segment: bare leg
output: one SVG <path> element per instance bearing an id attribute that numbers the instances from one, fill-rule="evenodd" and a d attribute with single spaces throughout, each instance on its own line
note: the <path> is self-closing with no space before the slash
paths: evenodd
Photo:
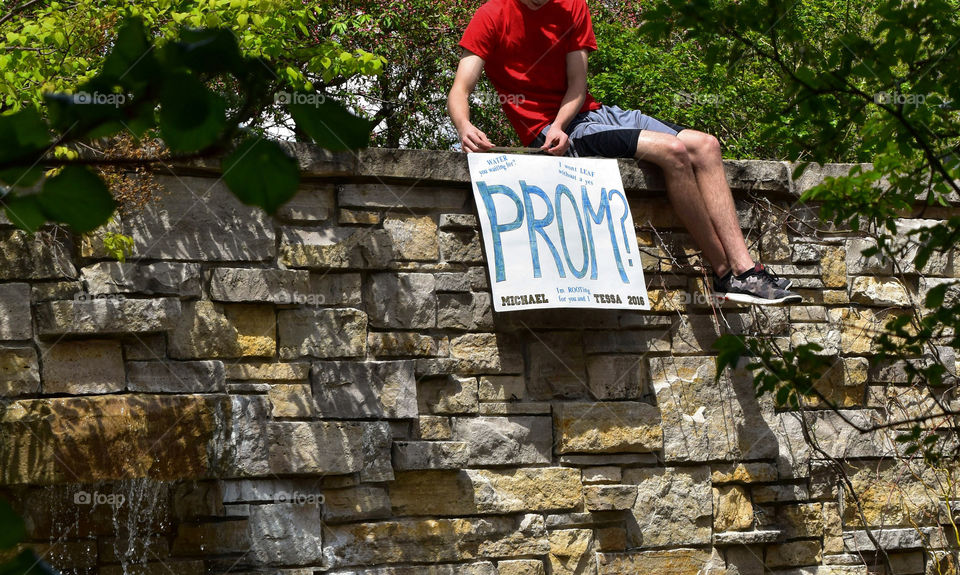
<path id="1" fill-rule="evenodd" d="M 684 142 L 672 135 L 644 130 L 639 137 L 637 147 L 636 158 L 654 163 L 662 169 L 664 173 L 669 197 L 675 211 L 718 275 L 725 274 L 731 265 L 724 246 L 709 211 L 709 205 L 700 189 L 691 156 Z M 736 227 L 736 218 L 734 214 L 734 223 Z"/>
<path id="2" fill-rule="evenodd" d="M 719 144 L 716 138 L 708 134 L 693 130 L 682 130 L 677 137 L 687 147 L 700 193 L 716 234 L 721 242 L 728 261 L 735 273 L 741 273 L 753 267 L 754 263 L 748 251 L 737 217 L 731 192 L 726 181 Z M 727 271 L 715 267 L 715 271 L 721 276 Z"/>

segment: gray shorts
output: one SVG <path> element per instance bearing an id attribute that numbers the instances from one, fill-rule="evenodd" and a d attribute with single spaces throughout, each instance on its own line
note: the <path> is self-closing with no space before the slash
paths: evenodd
<path id="1" fill-rule="evenodd" d="M 590 156 L 634 158 L 636 154 L 637 141 L 642 130 L 646 130 L 675 135 L 687 127 L 681 125 L 659 120 L 635 110 L 624 110 L 616 106 L 603 106 L 599 109 L 581 113 L 574 117 L 566 131 L 572 144 L 565 155 L 584 157 Z M 536 147 L 542 146 L 551 125 L 547 125 L 531 146 Z"/>

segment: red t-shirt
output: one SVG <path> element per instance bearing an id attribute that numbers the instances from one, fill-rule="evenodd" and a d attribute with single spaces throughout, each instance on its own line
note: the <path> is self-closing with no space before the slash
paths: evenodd
<path id="1" fill-rule="evenodd" d="M 583 49 L 596 50 L 597 46 L 589 12 L 585 0 L 551 0 L 537 10 L 532 10 L 517 0 L 490 0 L 477 10 L 466 29 L 459 45 L 484 59 L 486 73 L 498 92 L 502 108 L 521 139 L 526 145 L 531 144 L 544 127 L 554 121 L 567 88 L 566 55 L 570 52 Z M 601 106 L 587 93 L 581 112 L 597 109 Z"/>

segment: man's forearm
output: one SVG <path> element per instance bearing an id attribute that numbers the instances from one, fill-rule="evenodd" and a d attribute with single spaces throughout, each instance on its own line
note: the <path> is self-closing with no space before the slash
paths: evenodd
<path id="1" fill-rule="evenodd" d="M 558 113 L 554 121 L 554 125 L 558 126 L 565 131 L 570 122 L 579 112 L 582 107 L 586 97 L 585 91 L 577 89 L 568 89 L 564 96 Z"/>
<path id="2" fill-rule="evenodd" d="M 470 111 L 469 107 L 468 94 L 462 92 L 454 89 L 449 92 L 447 106 L 448 112 L 454 125 L 458 132 L 462 134 L 465 128 L 470 125 Z"/>

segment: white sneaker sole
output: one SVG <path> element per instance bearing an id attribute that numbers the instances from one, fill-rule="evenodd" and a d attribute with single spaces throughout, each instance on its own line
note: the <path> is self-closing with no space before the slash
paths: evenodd
<path id="1" fill-rule="evenodd" d="M 715 294 L 714 296 L 717 301 L 721 303 L 725 302 L 729 302 L 758 305 L 782 305 L 802 302 L 802 297 L 795 294 L 777 299 L 767 299 L 747 294 L 737 293 L 728 293 L 724 294 Z"/>

